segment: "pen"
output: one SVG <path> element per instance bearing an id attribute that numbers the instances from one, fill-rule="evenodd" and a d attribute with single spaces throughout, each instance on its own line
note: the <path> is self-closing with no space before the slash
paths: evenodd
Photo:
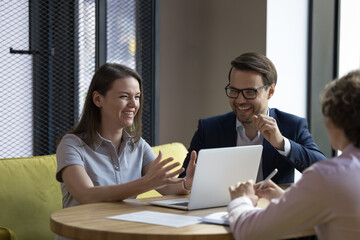
<path id="1" fill-rule="evenodd" d="M 278 171 L 279 170 L 275 168 L 268 176 L 262 183 L 257 190 L 263 189 L 262 188 L 273 176 L 275 176 Z"/>

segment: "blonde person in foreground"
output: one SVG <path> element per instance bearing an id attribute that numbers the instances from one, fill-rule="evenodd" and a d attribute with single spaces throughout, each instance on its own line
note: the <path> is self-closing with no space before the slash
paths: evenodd
<path id="1" fill-rule="evenodd" d="M 303 172 L 302 178 L 285 192 L 270 180 L 261 190 L 257 190 L 259 183 L 254 185 L 252 180 L 229 187 L 232 201 L 228 204 L 230 227 L 235 239 L 278 239 L 285 236 L 314 228 L 318 238 L 322 240 L 341 239 L 360 239 L 360 113 L 360 70 L 356 70 L 339 79 L 331 82 L 325 87 L 322 97 L 322 111 L 325 118 L 325 123 L 333 149 L 342 151 L 340 156 L 316 163 Z M 264 209 L 255 208 L 259 197 L 270 199 L 270 204 Z"/>
<path id="2" fill-rule="evenodd" d="M 134 198 L 139 194 L 154 189 L 164 195 L 173 194 L 188 194 L 191 188 L 195 167 L 196 152 L 192 154 L 191 167 L 187 169 L 187 176 L 185 180 L 174 177 L 185 169 L 173 170 L 180 164 L 172 158 L 162 159 L 161 151 L 157 157 L 150 146 L 141 136 L 141 118 L 143 99 L 142 79 L 134 70 L 122 65 L 113 63 L 106 63 L 97 70 L 90 84 L 81 118 L 78 124 L 65 135 L 61 139 L 56 152 L 57 164 L 56 178 L 61 184 L 63 207 L 65 208 L 81 204 L 111 201 L 119 201 L 129 198 Z M 57 239 L 66 239 L 58 236 Z"/>

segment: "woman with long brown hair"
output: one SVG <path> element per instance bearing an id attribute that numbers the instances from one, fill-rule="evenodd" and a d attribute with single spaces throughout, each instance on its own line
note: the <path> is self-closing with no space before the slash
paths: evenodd
<path id="1" fill-rule="evenodd" d="M 85 203 L 109 201 L 117 201 L 136 196 L 151 189 L 155 189 L 162 194 L 188 194 L 191 188 L 195 165 L 196 153 L 193 154 L 191 168 L 188 167 L 186 179 L 174 177 L 185 170 L 183 168 L 170 172 L 180 164 L 174 163 L 172 158 L 162 160 L 162 153 L 156 156 L 149 145 L 141 136 L 141 117 L 143 98 L 142 79 L 134 70 L 122 65 L 107 63 L 100 67 L 93 76 L 85 102 L 84 109 L 80 121 L 75 127 L 62 137 L 56 152 L 57 162 L 57 168 L 56 179 L 60 182 L 63 196 L 63 207 L 67 207 Z"/>

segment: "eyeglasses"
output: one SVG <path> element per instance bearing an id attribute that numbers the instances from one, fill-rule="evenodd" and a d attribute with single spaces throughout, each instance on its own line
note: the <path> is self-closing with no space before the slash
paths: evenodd
<path id="1" fill-rule="evenodd" d="M 262 89 L 268 86 L 269 85 L 263 85 L 263 86 L 256 89 L 251 88 L 241 89 L 234 88 L 229 85 L 231 84 L 228 84 L 225 88 L 226 95 L 230 98 L 234 98 L 235 99 L 238 97 L 241 92 L 242 94 L 242 95 L 245 99 L 250 100 L 256 99 L 257 95 L 258 92 Z"/>

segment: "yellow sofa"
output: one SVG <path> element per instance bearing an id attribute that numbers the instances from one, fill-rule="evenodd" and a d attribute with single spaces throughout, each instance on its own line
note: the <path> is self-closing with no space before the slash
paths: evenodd
<path id="1" fill-rule="evenodd" d="M 56 165 L 56 155 L 43 156 L 24 158 L 0 159 L 0 240 L 47 240 L 55 238 L 52 232 L 51 233 L 49 220 L 51 214 L 62 207 L 62 200 L 60 185 L 55 179 Z M 177 161 L 182 163 L 188 151 L 182 143 L 170 143 L 165 145 L 154 146 L 153 149 L 156 155 L 161 149 L 164 158 L 173 157 Z M 138 195 L 139 198 L 159 196 L 161 195 L 154 190 Z"/>

